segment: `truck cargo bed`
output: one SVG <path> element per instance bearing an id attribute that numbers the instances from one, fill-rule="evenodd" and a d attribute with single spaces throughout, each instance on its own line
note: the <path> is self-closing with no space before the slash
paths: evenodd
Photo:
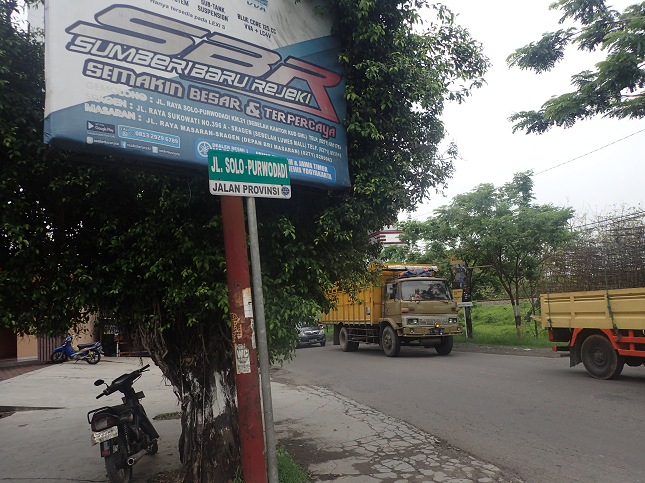
<path id="1" fill-rule="evenodd" d="M 593 291 L 545 294 L 541 295 L 541 321 L 543 329 L 552 328 L 583 328 L 633 330 L 645 330 L 645 288 L 632 288 L 603 291 Z"/>

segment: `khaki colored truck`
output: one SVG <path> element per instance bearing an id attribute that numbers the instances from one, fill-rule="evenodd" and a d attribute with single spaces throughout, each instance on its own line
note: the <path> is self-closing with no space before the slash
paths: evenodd
<path id="1" fill-rule="evenodd" d="M 448 355 L 453 349 L 453 334 L 461 334 L 462 330 L 457 321 L 457 305 L 446 279 L 436 277 L 437 267 L 420 265 L 390 265 L 382 266 L 380 286 L 358 293 L 358 301 L 353 301 L 347 293 L 336 292 L 329 295 L 337 299 L 337 308 L 322 316 L 321 324 L 333 325 L 333 344 L 340 345 L 343 352 L 352 352 L 357 350 L 360 344 L 378 344 L 387 356 L 396 358 L 402 345 L 420 345 L 427 348 L 433 347 L 441 355 Z"/>
<path id="2" fill-rule="evenodd" d="M 582 362 L 588 373 L 597 379 L 611 379 L 617 377 L 625 366 L 639 366 L 645 362 L 645 288 L 623 289 L 562 293 L 542 294 L 540 298 L 541 316 L 535 317 L 549 333 L 550 341 L 567 345 L 552 346 L 554 351 L 569 352 L 571 368 Z"/>

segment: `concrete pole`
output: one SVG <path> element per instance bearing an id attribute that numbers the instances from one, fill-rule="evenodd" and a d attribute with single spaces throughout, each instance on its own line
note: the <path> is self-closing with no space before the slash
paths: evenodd
<path id="1" fill-rule="evenodd" d="M 252 320 L 253 315 L 243 203 L 241 197 L 220 196 L 221 202 L 226 260 L 232 334 L 236 364 L 236 384 L 241 444 L 243 478 L 246 483 L 267 483 L 267 471 L 266 467 L 258 371 Z"/>
<path id="2" fill-rule="evenodd" d="M 251 251 L 251 260 L 255 325 L 257 332 L 257 340 L 259 356 L 265 432 L 269 483 L 279 483 L 277 461 L 276 441 L 274 427 L 270 377 L 270 371 L 265 318 L 259 246 L 255 202 L 255 198 L 249 197 L 247 201 L 247 218 Z"/>

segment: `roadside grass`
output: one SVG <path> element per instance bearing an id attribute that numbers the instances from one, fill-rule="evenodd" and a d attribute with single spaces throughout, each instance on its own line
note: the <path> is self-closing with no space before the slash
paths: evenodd
<path id="1" fill-rule="evenodd" d="M 306 472 L 291 456 L 284 447 L 279 447 L 277 450 L 277 455 L 278 477 L 279 483 L 305 483 L 311 481 Z M 232 483 L 244 483 L 241 474 L 241 469 L 239 469 Z"/>
<path id="2" fill-rule="evenodd" d="M 530 310 L 531 306 L 530 302 L 520 302 L 520 309 L 522 316 L 522 325 L 523 339 L 518 339 L 512 305 L 482 305 L 475 302 L 471 312 L 471 316 L 473 328 L 473 339 L 467 339 L 465 334 L 455 337 L 454 341 L 458 343 L 465 343 L 498 346 L 549 348 L 555 344 L 548 340 L 548 331 L 542 329 L 541 324 L 532 320 L 526 321 L 525 316 Z M 459 320 L 461 325 L 465 326 L 464 310 L 459 311 Z"/>
<path id="3" fill-rule="evenodd" d="M 278 475 L 280 483 L 303 483 L 309 481 L 309 478 L 306 472 L 291 456 L 284 447 L 279 447 L 277 450 L 277 455 Z"/>

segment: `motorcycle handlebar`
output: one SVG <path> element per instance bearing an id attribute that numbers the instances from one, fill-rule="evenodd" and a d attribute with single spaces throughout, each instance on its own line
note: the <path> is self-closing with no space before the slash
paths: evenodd
<path id="1" fill-rule="evenodd" d="M 115 380 L 100 394 L 95 398 L 98 399 L 102 397 L 113 393 L 120 389 L 117 388 L 122 384 L 117 384 L 117 387 L 115 387 Z M 150 366 L 148 363 L 147 365 L 130 373 L 131 374 L 125 374 L 120 377 L 128 376 L 132 377 L 136 375 L 137 377 L 143 372 L 147 370 Z M 126 382 L 127 378 L 123 381 L 120 383 Z M 117 380 L 119 379 L 121 378 L 117 378 Z"/>

